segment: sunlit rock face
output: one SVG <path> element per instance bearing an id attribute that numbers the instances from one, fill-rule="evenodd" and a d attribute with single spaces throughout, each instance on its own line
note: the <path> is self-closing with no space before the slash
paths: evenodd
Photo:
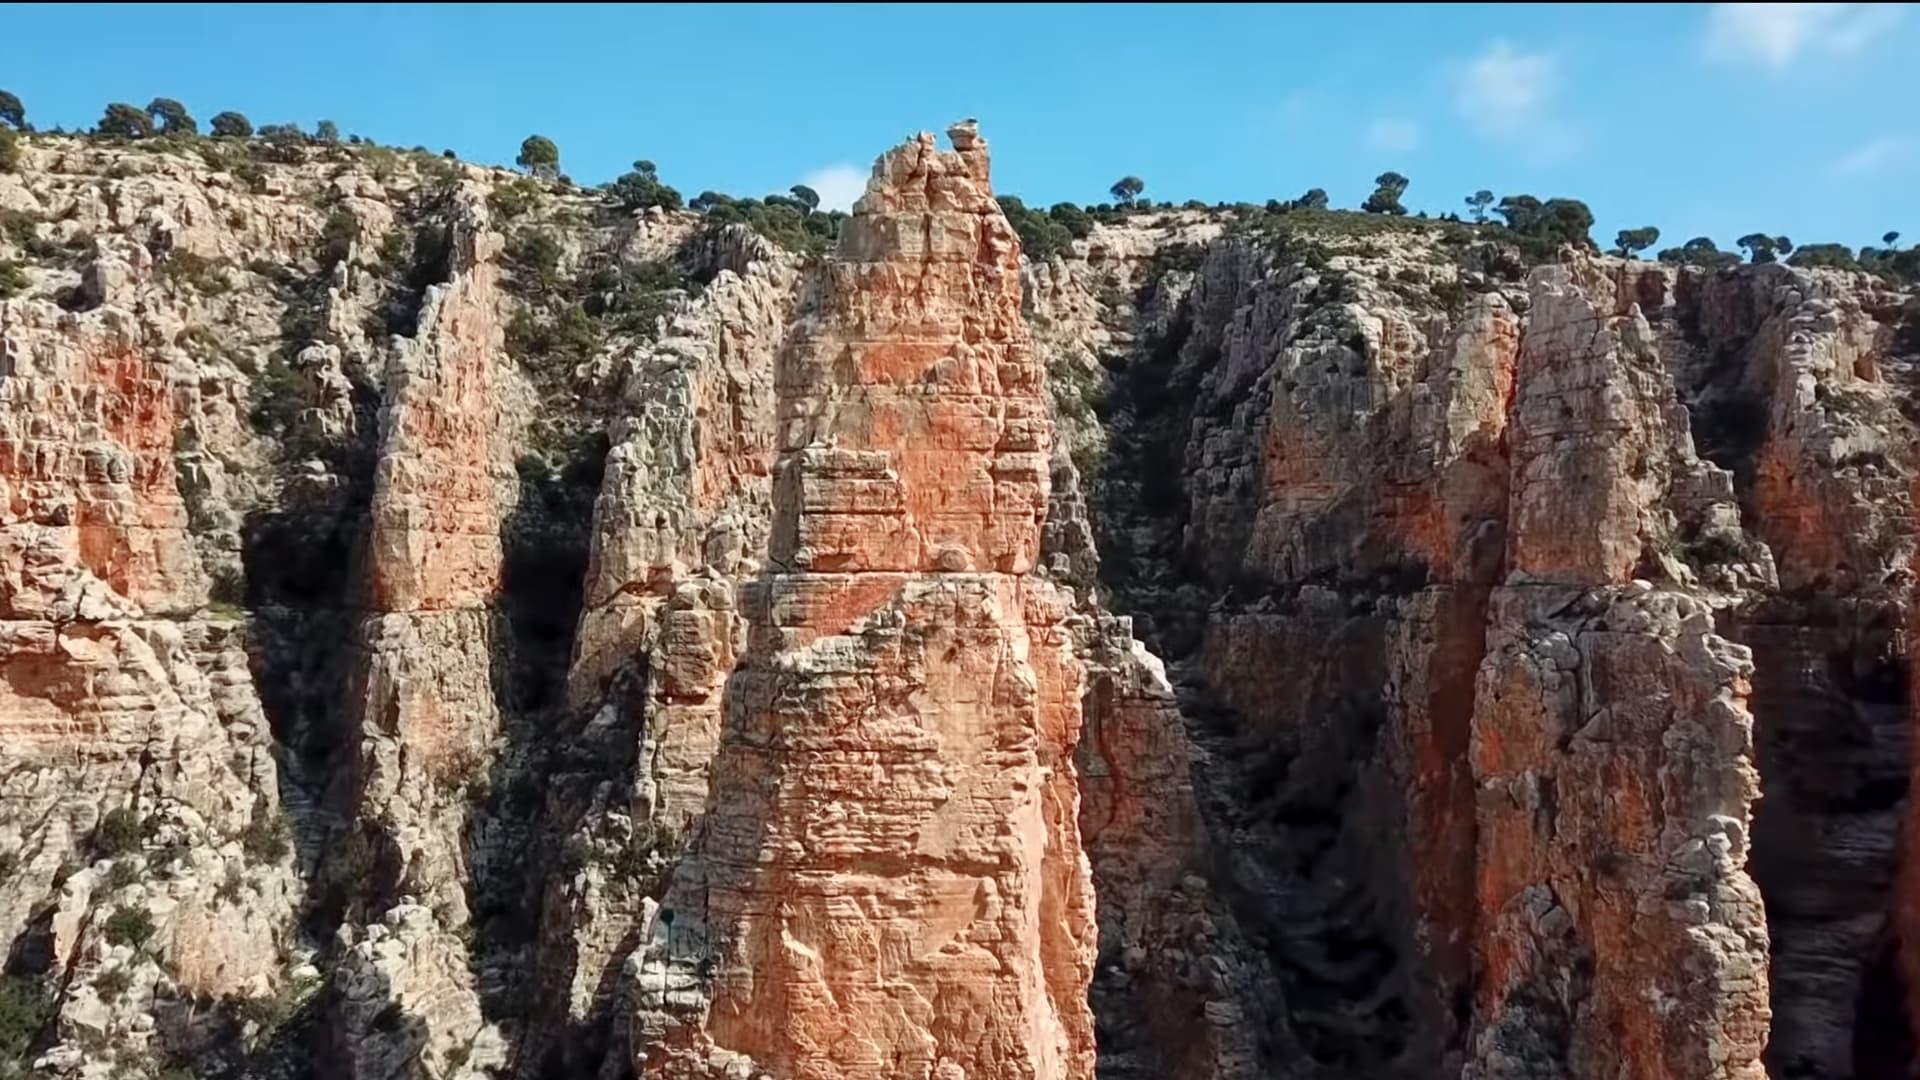
<path id="1" fill-rule="evenodd" d="M 605 193 L 378 147 L 265 140 L 128 143 L 34 133 L 0 190 L 0 394 L 0 988 L 34 1023 L 13 1067 L 93 1080 L 184 1066 L 203 1076 L 1226 1080 L 1375 1077 L 1758 1079 L 1905 1075 L 1920 1011 L 1920 874 L 1911 855 L 1913 514 L 1920 310 L 1910 288 L 1864 273 L 1765 265 L 1712 270 L 1605 257 L 1460 223 L 1287 207 L 1003 209 L 989 186 L 986 144 L 970 122 L 886 152 L 847 220 L 785 206 L 629 209 Z"/>
<path id="2" fill-rule="evenodd" d="M 1082 675 L 1067 628 L 1071 597 L 1034 574 L 1049 491 L 1050 424 L 1041 372 L 1020 315 L 1019 248 L 989 190 L 986 144 L 965 124 L 944 153 L 925 135 L 883 156 L 826 272 L 823 301 L 781 359 L 769 569 L 746 593 L 750 636 L 727 687 L 729 709 L 700 835 L 655 918 L 636 984 L 644 1075 L 701 1076 L 735 1066 L 797 1077 L 1087 1077 L 1093 1072 L 1093 1037 L 1086 997 L 1094 941 L 1091 887 L 1079 837 L 1073 748 L 1081 730 Z"/>

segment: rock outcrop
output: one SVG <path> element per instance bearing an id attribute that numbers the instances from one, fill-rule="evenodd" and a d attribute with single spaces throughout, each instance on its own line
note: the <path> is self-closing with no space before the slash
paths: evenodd
<path id="1" fill-rule="evenodd" d="M 96 1080 L 188 1068 L 205 1077 L 1246 1080 L 1269 1077 L 1904 1077 L 1920 1017 L 1920 873 L 1912 856 L 1914 507 L 1920 299 L 1870 274 L 1774 265 L 1706 269 L 1547 250 L 1499 228 L 1295 207 L 1055 212 L 1045 260 L 1020 254 L 1035 212 L 995 202 L 981 135 L 967 122 L 887 152 L 850 218 L 703 198 L 704 216 L 368 144 L 23 137 L 21 167 L 0 182 L 0 679 L 0 1069 Z"/>
<path id="2" fill-rule="evenodd" d="M 467 903 L 476 871 L 468 837 L 474 786 L 492 768 L 502 727 L 494 668 L 502 555 L 502 528 L 514 490 L 505 420 L 497 236 L 478 194 L 462 194 L 450 225 L 449 281 L 429 287 L 414 339 L 397 339 L 387 372 L 363 573 L 366 588 L 350 712 L 359 746 L 347 847 L 365 853 L 374 893 L 367 925 L 342 927 L 343 958 L 337 970 L 343 1055 L 356 1078 L 478 1075 L 505 1062 L 505 1042 L 483 1015 L 463 936 L 474 917 Z M 403 1031 L 394 1033 L 389 1011 L 398 1010 Z"/>
<path id="3" fill-rule="evenodd" d="M 1034 574 L 1048 492 L 1049 433 L 1042 375 L 1019 315 L 1018 247 L 988 188 L 986 144 L 965 124 L 945 154 L 926 135 L 882 157 L 828 267 L 821 306 L 781 359 L 770 567 L 749 593 L 749 642 L 728 684 L 729 710 L 704 821 L 650 927 L 650 942 L 635 979 L 639 1067 L 646 1076 L 701 1076 L 756 1069 L 794 1077 L 1088 1077 L 1094 1042 L 1085 996 L 1093 956 L 1091 891 L 1079 838 L 1072 748 L 1079 734 L 1081 679 L 1067 634 L 1065 596 Z"/>
<path id="4" fill-rule="evenodd" d="M 1512 478 L 1507 580 L 1494 596 L 1473 721 L 1472 757 L 1477 784 L 1481 991 L 1469 1076 L 1628 1075 L 1655 1077 L 1760 1077 L 1767 1018 L 1767 939 L 1758 890 L 1745 870 L 1757 785 L 1748 699 L 1751 653 L 1715 633 L 1712 602 L 1689 594 L 1690 570 L 1660 565 L 1675 547 L 1674 528 L 1728 530 L 1730 545 L 1741 541 L 1732 475 L 1694 457 L 1686 413 L 1663 374 L 1644 312 L 1588 263 L 1579 261 L 1533 273 L 1529 327 L 1521 344 L 1511 435 Z M 1669 586 L 1630 579 L 1638 568 Z"/>
<path id="5" fill-rule="evenodd" d="M 210 581 L 194 544 L 176 459 L 180 436 L 210 407 L 197 382 L 206 371 L 174 343 L 182 327 L 164 314 L 147 251 L 130 247 L 95 263 L 115 284 L 91 311 L 69 312 L 39 299 L 0 303 L 0 761 L 0 844 L 5 866 L 0 928 L 20 970 L 39 971 L 65 985 L 45 1061 L 75 1075 L 100 1076 L 149 1052 L 156 1036 L 145 1014 L 157 1000 L 178 996 L 267 996 L 285 982 L 279 958 L 302 895 L 284 841 L 270 731 L 249 673 L 243 625 L 208 606 Z"/>

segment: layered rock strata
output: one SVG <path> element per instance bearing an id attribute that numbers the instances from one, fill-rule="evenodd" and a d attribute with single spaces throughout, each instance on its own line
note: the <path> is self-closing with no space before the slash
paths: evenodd
<path id="1" fill-rule="evenodd" d="M 1869 1077 L 1905 1074 L 1914 1055 L 1920 931 L 1910 839 L 1912 504 L 1920 302 L 1873 276 L 1771 265 L 1712 271 L 1542 250 L 1466 224 L 1254 207 L 1095 214 L 1064 258 L 1024 260 L 989 191 L 984 142 L 969 125 L 888 153 L 831 259 L 785 250 L 747 228 L 376 147 L 26 138 L 22 170 L 0 175 L 0 260 L 24 268 L 0 314 L 0 996 L 49 1010 L 9 1066 L 96 1079 L 189 1065 L 205 1076 L 1155 1077 Z"/>
<path id="2" fill-rule="evenodd" d="M 347 848 L 365 852 L 371 899 L 366 925 L 342 929 L 346 952 L 336 973 L 343 1053 L 355 1076 L 473 1075 L 504 1062 L 506 1046 L 483 1015 L 464 937 L 473 915 L 467 903 L 476 872 L 466 836 L 473 805 L 469 787 L 485 778 L 494 760 L 502 722 L 496 694 L 497 616 L 502 557 L 501 532 L 513 492 L 504 425 L 497 254 L 500 244 L 478 196 L 458 201 L 450 227 L 450 280 L 429 288 L 414 339 L 397 339 L 387 372 L 364 566 L 365 595 L 351 711 L 359 744 Z M 394 1010 L 403 1018 L 401 1033 L 382 1015 Z"/>
<path id="3" fill-rule="evenodd" d="M 799 1077 L 1087 1077 L 1094 1044 L 1085 996 L 1093 949 L 1092 896 L 1079 838 L 1072 748 L 1079 734 L 1081 678 L 1067 634 L 1065 596 L 1033 574 L 1048 491 L 1048 425 L 1043 377 L 1019 314 L 1018 246 L 989 191 L 986 146 L 970 125 L 959 125 L 945 154 L 926 135 L 882 157 L 829 265 L 821 309 L 782 358 L 770 567 L 747 597 L 751 633 L 728 687 L 729 710 L 705 820 L 658 913 L 636 982 L 642 1074 L 689 1077 L 738 1068 Z"/>
<path id="4" fill-rule="evenodd" d="M 118 1061 L 136 1061 L 158 1045 L 149 1012 L 171 999 L 267 996 L 284 982 L 279 957 L 302 894 L 283 841 L 271 733 L 249 674 L 244 624 L 207 606 L 210 581 L 195 545 L 176 456 L 183 431 L 216 427 L 228 402 L 199 390 L 203 370 L 175 341 L 183 326 L 167 313 L 148 251 L 131 245 L 103 255 L 92 269 L 92 308 L 73 312 L 33 298 L 0 303 L 0 726 L 1 935 L 11 947 L 10 971 L 41 974 L 63 986 L 43 1057 L 49 1067 L 77 1075 L 106 1075 Z"/>
<path id="5" fill-rule="evenodd" d="M 1716 633 L 1711 600 L 1693 595 L 1691 570 L 1660 565 L 1677 546 L 1674 530 L 1725 529 L 1732 545 L 1742 541 L 1732 475 L 1694 457 L 1687 413 L 1665 380 L 1651 330 L 1628 278 L 1621 289 L 1589 263 L 1535 270 L 1512 415 L 1508 577 L 1493 599 L 1473 722 L 1472 757 L 1477 788 L 1480 999 L 1469 1076 L 1628 1075 L 1655 1077 L 1760 1077 L 1767 1024 L 1767 936 L 1759 892 L 1746 870 L 1758 776 L 1752 763 L 1751 654 Z M 1763 586 L 1772 569 L 1763 562 L 1743 574 Z"/>

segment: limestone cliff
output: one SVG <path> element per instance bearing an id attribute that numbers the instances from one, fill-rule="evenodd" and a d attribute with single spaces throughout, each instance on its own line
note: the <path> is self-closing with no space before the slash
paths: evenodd
<path id="1" fill-rule="evenodd" d="M 24 138 L 19 171 L 0 174 L 0 259 L 23 269 L 0 306 L 0 611 L 0 1067 L 57 1076 L 786 1078 L 1905 1077 L 1920 1001 L 1920 872 L 1908 854 L 1914 712 L 1909 680 L 1920 299 L 1872 275 L 1771 265 L 1706 270 L 1539 249 L 1493 227 L 1277 207 L 1103 213 L 1058 258 L 1028 259 L 991 189 L 985 139 L 969 122 L 888 151 L 830 252 L 690 211 L 626 211 L 603 193 L 373 146 L 254 140 Z"/>
<path id="2" fill-rule="evenodd" d="M 987 148 L 969 124 L 953 128 L 954 153 L 939 152 L 928 135 L 884 156 L 843 232 L 819 305 L 781 358 L 769 565 L 748 594 L 748 642 L 727 685 L 728 712 L 696 841 L 653 918 L 636 988 L 641 1075 L 702 1076 L 743 1068 L 805 1078 L 1091 1077 L 1094 1045 L 1085 994 L 1092 949 L 1091 889 L 1079 838 L 1072 748 L 1080 735 L 1081 676 L 1066 628 L 1067 596 L 1033 575 L 1047 503 L 1049 439 L 1042 375 L 1020 317 L 1018 247 L 987 186 Z"/>

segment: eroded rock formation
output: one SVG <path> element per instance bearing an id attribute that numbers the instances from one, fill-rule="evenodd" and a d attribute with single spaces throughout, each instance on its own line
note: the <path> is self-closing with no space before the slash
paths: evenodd
<path id="1" fill-rule="evenodd" d="M 36 1021 L 14 1064 L 88 1079 L 190 1066 L 204 1076 L 1250 1079 L 1268 1077 L 1904 1077 L 1920 1019 L 1920 888 L 1910 851 L 1912 505 L 1920 301 L 1871 275 L 1770 265 L 1712 271 L 1521 247 L 1490 228 L 1306 210 L 1145 210 L 1085 220 L 1066 257 L 1028 260 L 989 188 L 985 141 L 966 123 L 886 153 L 832 252 L 786 249 L 749 228 L 377 147 L 250 145 L 196 155 L 34 135 L 0 186 L 0 255 L 26 274 L 0 315 L 0 929 L 9 948 L 2 996 Z"/>
<path id="2" fill-rule="evenodd" d="M 1079 735 L 1081 680 L 1066 629 L 1067 598 L 1034 574 L 1048 492 L 1049 431 L 1042 378 L 1019 313 L 1018 245 L 989 192 L 985 142 L 967 124 L 953 129 L 954 153 L 941 153 L 926 136 L 886 155 L 842 235 L 818 311 L 782 358 L 769 570 L 749 593 L 749 642 L 728 684 L 729 710 L 705 817 L 653 923 L 634 991 L 647 1020 L 637 1031 L 643 1075 L 696 1076 L 744 1067 L 797 1077 L 1088 1077 L 1094 1039 L 1085 997 L 1092 956 L 1091 890 L 1078 833 L 1073 747 Z"/>

